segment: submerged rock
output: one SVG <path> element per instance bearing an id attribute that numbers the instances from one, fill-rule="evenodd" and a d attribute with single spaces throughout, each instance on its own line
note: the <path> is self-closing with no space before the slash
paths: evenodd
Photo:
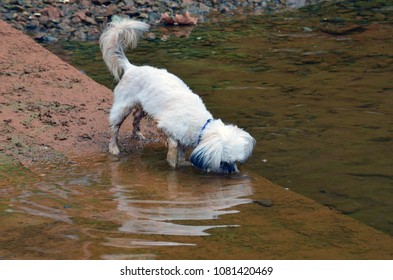
<path id="1" fill-rule="evenodd" d="M 365 28 L 363 26 L 356 24 L 350 24 L 352 25 L 340 26 L 336 26 L 328 25 L 321 27 L 321 31 L 332 35 L 346 35 L 357 32 L 361 32 L 365 31 Z"/>
<path id="2" fill-rule="evenodd" d="M 266 207 L 271 207 L 273 206 L 273 202 L 269 199 L 261 199 L 259 200 L 254 200 L 253 202 L 258 205 Z"/>

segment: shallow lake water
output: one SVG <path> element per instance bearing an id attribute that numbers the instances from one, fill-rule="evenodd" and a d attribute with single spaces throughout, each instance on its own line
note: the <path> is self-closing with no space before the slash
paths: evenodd
<path id="1" fill-rule="evenodd" d="M 180 77 L 196 92 L 202 96 L 208 108 L 215 117 L 234 123 L 250 132 L 257 140 L 255 152 L 244 168 L 255 172 L 285 187 L 310 197 L 321 203 L 388 233 L 393 234 L 393 117 L 392 81 L 393 59 L 393 1 L 342 1 L 307 7 L 300 10 L 275 14 L 224 18 L 220 16 L 196 27 L 154 28 L 155 37 L 147 41 L 142 41 L 137 49 L 129 53 L 129 60 L 138 65 L 145 64 L 165 68 Z M 113 88 L 114 84 L 103 63 L 96 43 L 65 43 L 60 50 L 51 48 L 65 59 L 101 83 Z"/>

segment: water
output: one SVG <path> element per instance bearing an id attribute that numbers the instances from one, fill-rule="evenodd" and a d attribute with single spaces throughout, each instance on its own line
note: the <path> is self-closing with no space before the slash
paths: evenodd
<path id="1" fill-rule="evenodd" d="M 157 39 L 149 42 L 144 41 L 128 56 L 134 64 L 146 64 L 164 68 L 181 77 L 196 92 L 202 96 L 208 108 L 216 117 L 243 127 L 257 139 L 257 145 L 253 156 L 245 167 L 283 186 L 303 194 L 381 230 L 393 234 L 392 203 L 393 199 L 392 100 L 392 84 L 391 80 L 393 55 L 392 40 L 392 1 L 342 1 L 337 4 L 327 3 L 320 6 L 309 6 L 299 11 L 260 16 L 220 19 L 192 28 L 155 29 Z M 64 45 L 63 56 L 98 81 L 110 87 L 115 86 L 103 64 L 97 45 L 73 43 Z"/>
<path id="2" fill-rule="evenodd" d="M 119 158 L 104 154 L 89 157 L 88 161 L 56 163 L 35 166 L 34 172 L 14 166 L 3 174 L 0 187 L 0 259 L 128 259 L 132 260 L 143 259 L 392 259 L 393 243 L 391 238 L 342 215 L 338 215 L 314 202 L 279 187 L 244 170 L 240 175 L 220 176 L 199 171 L 194 168 L 170 169 L 162 158 L 166 157 L 162 145 L 150 145 L 141 150 L 126 154 Z"/>

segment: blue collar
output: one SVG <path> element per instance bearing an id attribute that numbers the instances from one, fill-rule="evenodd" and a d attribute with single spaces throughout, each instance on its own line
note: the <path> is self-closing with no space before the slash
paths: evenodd
<path id="1" fill-rule="evenodd" d="M 207 126 L 213 119 L 208 119 L 201 129 L 199 135 L 197 143 L 197 146 L 200 142 L 202 137 L 203 130 L 204 131 Z"/>

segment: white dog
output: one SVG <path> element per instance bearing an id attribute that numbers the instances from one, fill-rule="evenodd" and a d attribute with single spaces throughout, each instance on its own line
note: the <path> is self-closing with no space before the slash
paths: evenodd
<path id="1" fill-rule="evenodd" d="M 168 136 L 168 147 L 167 162 L 173 167 L 190 164 L 184 160 L 186 148 L 194 148 L 189 159 L 194 166 L 209 172 L 228 173 L 238 172 L 236 162 L 244 162 L 251 154 L 256 141 L 246 132 L 234 125 L 226 125 L 219 119 L 214 119 L 211 113 L 206 108 L 200 97 L 192 92 L 184 82 L 177 77 L 163 69 L 159 69 L 148 66 L 136 66 L 131 64 L 125 55 L 124 50 L 129 46 L 135 48 L 139 39 L 149 28 L 149 24 L 121 17 L 114 17 L 100 37 L 100 45 L 104 61 L 116 80 L 120 80 L 114 91 L 114 103 L 111 109 L 109 118 L 111 129 L 111 138 L 108 151 L 117 156 L 120 152 L 118 145 L 118 137 L 120 126 L 136 105 L 142 107 L 145 112 L 156 121 L 158 127 Z M 133 125 L 138 127 L 140 117 Z"/>

